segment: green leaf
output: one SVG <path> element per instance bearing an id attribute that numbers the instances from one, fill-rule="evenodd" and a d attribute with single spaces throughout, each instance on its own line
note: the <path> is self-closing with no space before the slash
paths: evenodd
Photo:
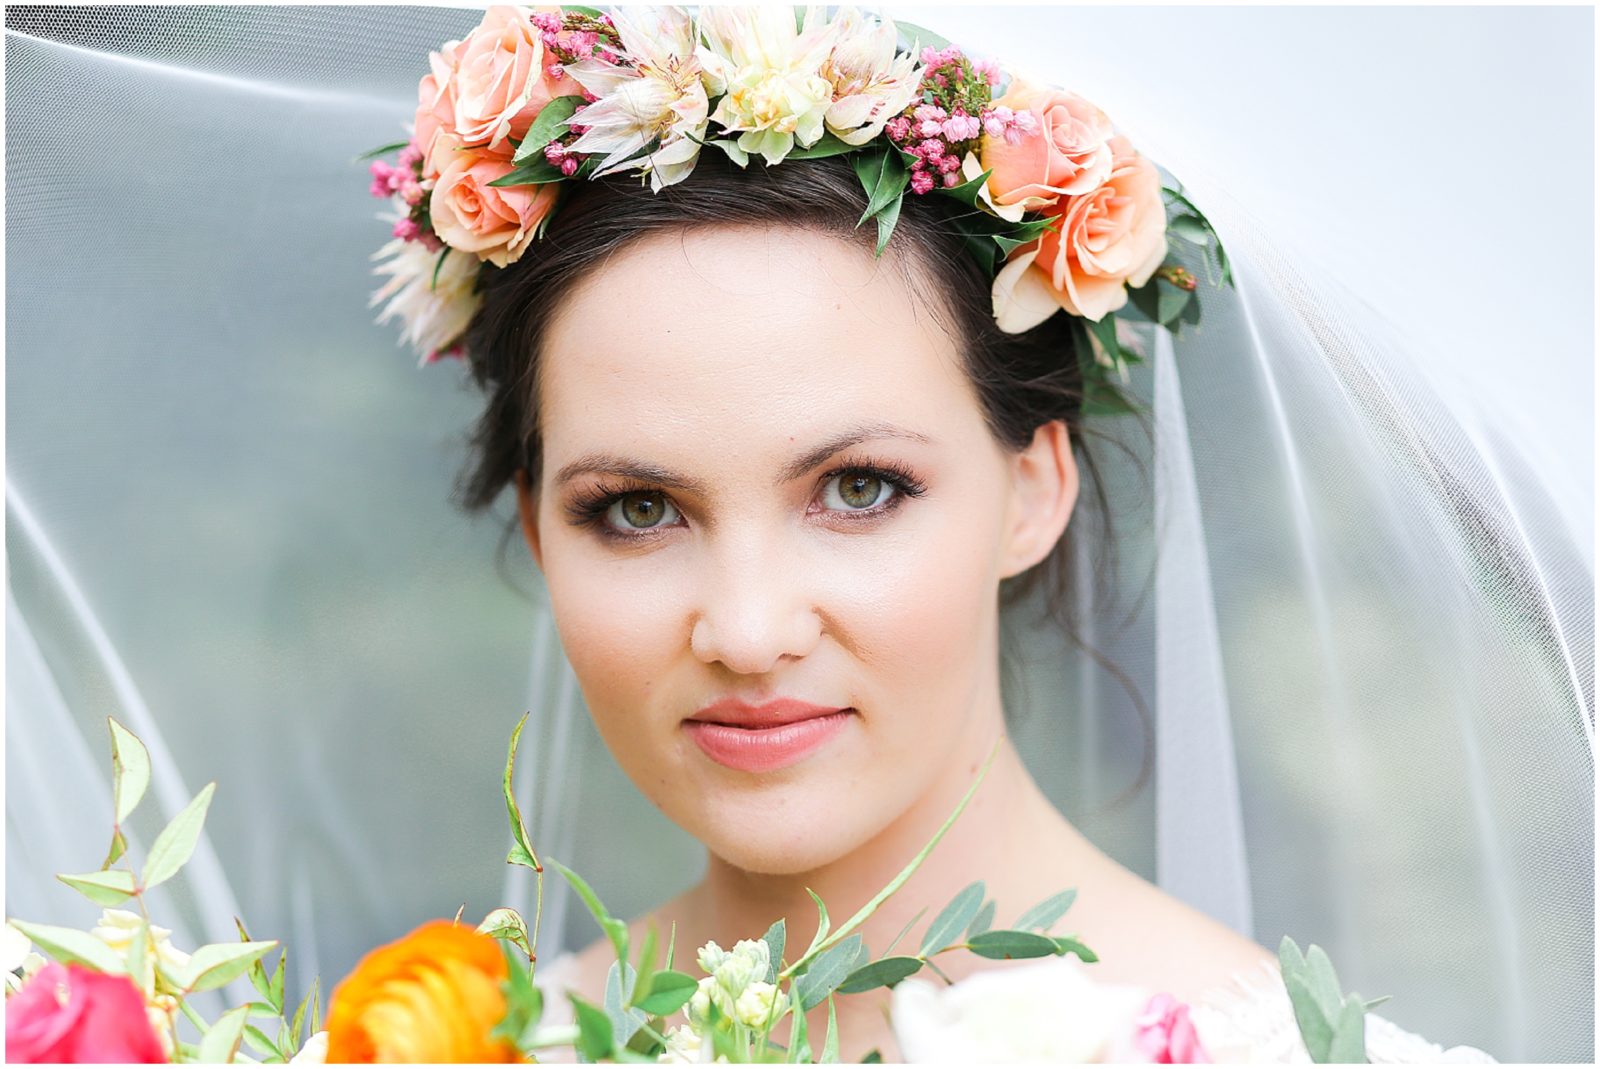
<path id="1" fill-rule="evenodd" d="M 111 717 L 107 717 L 112 743 L 114 778 L 113 784 L 115 821 L 119 826 L 126 821 L 142 799 L 150 783 L 151 767 L 148 752 L 142 741 Z"/>
<path id="2" fill-rule="evenodd" d="M 961 233 L 965 245 L 970 255 L 982 265 L 987 273 L 992 274 L 998 270 L 997 249 L 990 235 L 963 225 L 962 220 L 956 219 L 951 221 L 956 230 Z"/>
<path id="3" fill-rule="evenodd" d="M 856 155 L 853 161 L 857 174 L 868 197 L 868 203 L 856 226 L 860 226 L 899 197 L 909 183 L 909 174 L 899 149 L 892 148 L 881 151 Z"/>
<path id="4" fill-rule="evenodd" d="M 1031 237 L 1014 237 L 1002 235 L 992 235 L 992 239 L 999 248 L 1001 257 L 1009 257 L 1014 250 L 1035 240 Z"/>
<path id="5" fill-rule="evenodd" d="M 1031 958 L 1057 955 L 1060 951 L 1058 945 L 1053 938 L 1038 933 L 1012 930 L 996 930 L 982 933 L 968 940 L 968 949 L 982 957 L 997 960 Z"/>
<path id="6" fill-rule="evenodd" d="M 62 963 L 78 963 L 105 973 L 123 975 L 128 973 L 127 963 L 101 940 L 85 932 L 62 927 L 34 924 L 12 919 L 7 922 L 20 931 L 49 956 Z"/>
<path id="7" fill-rule="evenodd" d="M 636 974 L 632 965 L 623 959 L 612 962 L 608 972 L 604 997 L 604 1007 L 612 1028 L 614 1049 L 623 1049 L 648 1018 L 647 1012 L 625 1005 L 625 991 L 630 990 L 636 981 Z"/>
<path id="8" fill-rule="evenodd" d="M 552 859 L 548 861 L 568 881 L 612 943 L 619 961 L 627 961 L 629 939 L 626 923 L 610 915 L 596 894 L 582 878 L 558 861 Z"/>
<path id="9" fill-rule="evenodd" d="M 216 784 L 212 782 L 206 785 L 199 793 L 158 835 L 147 856 L 144 872 L 143 886 L 147 891 L 173 877 L 191 857 L 197 843 Z"/>
<path id="10" fill-rule="evenodd" d="M 1068 889 L 1050 897 L 1026 911 L 1013 926 L 1017 930 L 1045 932 L 1066 913 L 1074 902 L 1077 894 L 1076 889 Z"/>
<path id="11" fill-rule="evenodd" d="M 975 936 L 990 930 L 996 910 L 996 903 L 992 900 L 984 904 L 966 930 L 966 935 L 969 941 Z"/>
<path id="12" fill-rule="evenodd" d="M 246 1023 L 243 1028 L 243 1041 L 269 1062 L 275 1059 L 282 1059 L 282 1054 L 275 1045 L 257 1026 Z"/>
<path id="13" fill-rule="evenodd" d="M 553 98 L 540 110 L 527 131 L 513 156 L 513 162 L 519 164 L 543 150 L 552 140 L 567 132 L 568 121 L 576 110 L 586 102 L 581 95 L 567 95 Z"/>
<path id="14" fill-rule="evenodd" d="M 830 931 L 830 919 L 826 906 L 820 897 L 809 888 L 805 889 L 815 903 L 819 913 L 819 920 L 817 928 L 810 946 L 801 960 L 809 959 L 823 944 Z M 790 967 L 791 973 L 800 963 L 796 963 Z"/>
<path id="15" fill-rule="evenodd" d="M 1167 325 L 1177 320 L 1195 296 L 1195 292 L 1178 287 L 1163 280 L 1157 280 L 1151 286 L 1143 287 L 1156 289 L 1157 299 L 1157 308 L 1156 321 L 1162 325 Z"/>
<path id="16" fill-rule="evenodd" d="M 410 142 L 408 140 L 390 143 L 362 153 L 355 158 L 359 162 L 373 159 L 379 156 L 405 148 Z"/>
<path id="17" fill-rule="evenodd" d="M 1073 936 L 1052 936 L 1060 954 L 1073 954 L 1086 963 L 1093 963 L 1099 961 L 1097 954 L 1079 940 Z"/>
<path id="18" fill-rule="evenodd" d="M 1364 1035 L 1365 1009 L 1358 995 L 1352 994 L 1349 1000 L 1345 1001 L 1334 1025 L 1333 1034 L 1327 1054 L 1327 1062 L 1337 1064 L 1363 1064 L 1368 1062 Z"/>
<path id="19" fill-rule="evenodd" d="M 883 1058 L 880 1051 L 875 1048 L 868 1052 L 863 1056 L 861 1064 L 883 1064 Z"/>
<path id="20" fill-rule="evenodd" d="M 931 924 L 920 945 L 920 955 L 926 956 L 934 953 L 957 941 L 976 917 L 984 902 L 985 886 L 981 880 L 969 885 L 956 895 Z"/>
<path id="21" fill-rule="evenodd" d="M 128 952 L 128 976 L 142 992 L 152 991 L 154 983 L 154 963 L 150 954 L 149 925 L 148 921 L 141 921 L 135 930 Z"/>
<path id="22" fill-rule="evenodd" d="M 863 964 L 862 958 L 868 953 L 859 934 L 850 936 L 819 954 L 808 970 L 797 979 L 793 986 L 802 1009 L 808 1011 L 820 1003 L 837 988 L 840 983 Z"/>
<path id="23" fill-rule="evenodd" d="M 1201 304 L 1197 296 L 1185 304 L 1179 318 L 1180 322 L 1192 325 L 1198 325 L 1201 317 Z"/>
<path id="24" fill-rule="evenodd" d="M 191 955 L 188 966 L 180 980 L 181 988 L 190 992 L 210 990 L 220 987 L 244 974 L 254 962 L 278 945 L 278 941 L 258 941 L 249 943 L 227 944 L 212 944 L 200 947 Z"/>
<path id="25" fill-rule="evenodd" d="M 659 950 L 657 930 L 653 920 L 647 928 L 645 937 L 640 950 L 635 979 L 627 1000 L 629 1006 L 637 1005 L 638 1001 L 649 994 L 658 966 L 657 954 Z"/>
<path id="26" fill-rule="evenodd" d="M 919 971 L 924 963 L 923 958 L 910 956 L 896 956 L 884 958 L 861 967 L 849 974 L 836 989 L 838 994 L 854 994 L 882 987 L 891 988 L 903 980 Z"/>
<path id="27" fill-rule="evenodd" d="M 936 191 L 948 196 L 955 198 L 970 208 L 979 208 L 980 192 L 988 180 L 992 171 L 986 170 L 981 174 L 951 187 L 935 186 Z M 981 209 L 987 213 L 987 208 Z"/>
<path id="28" fill-rule="evenodd" d="M 706 143 L 720 148 L 736 164 L 742 168 L 747 167 L 749 160 L 749 154 L 743 149 L 739 147 L 736 141 L 724 138 L 710 140 Z"/>
<path id="29" fill-rule="evenodd" d="M 603 13 L 598 9 L 591 7 L 579 5 L 560 5 L 561 10 L 565 12 L 581 14 L 589 17 L 595 19 L 601 18 Z"/>
<path id="30" fill-rule="evenodd" d="M 486 934 L 494 938 L 508 941 L 520 949 L 526 957 L 532 958 L 532 954 L 526 922 L 516 910 L 502 907 L 491 911 L 477 928 L 478 932 Z"/>
<path id="31" fill-rule="evenodd" d="M 1203 219 L 1189 214 L 1178 214 L 1168 220 L 1168 230 L 1187 241 L 1199 245 L 1209 244 L 1210 236 L 1209 227 Z"/>
<path id="32" fill-rule="evenodd" d="M 573 1006 L 579 1034 L 575 1047 L 589 1060 L 597 1062 L 609 1056 L 613 1049 L 613 1032 L 610 1019 L 603 1010 L 568 991 L 568 997 Z"/>
<path id="33" fill-rule="evenodd" d="M 134 894 L 136 885 L 133 873 L 123 870 L 102 870 L 96 872 L 74 875 L 58 874 L 57 878 L 97 904 L 104 906 L 115 906 Z"/>
<path id="34" fill-rule="evenodd" d="M 923 907 L 912 917 L 890 942 L 883 952 L 887 957 L 893 950 L 927 911 L 927 907 Z"/>
<path id="35" fill-rule="evenodd" d="M 241 1041 L 247 1011 L 243 1006 L 225 1012 L 201 1037 L 198 1049 L 198 1061 L 208 1063 L 227 1063 L 232 1061 Z"/>
<path id="36" fill-rule="evenodd" d="M 923 46 L 930 46 L 939 51 L 948 47 L 951 43 L 947 39 L 922 27 L 896 18 L 895 23 L 899 38 L 906 43 L 902 50 L 918 56 Z"/>
<path id="37" fill-rule="evenodd" d="M 786 156 L 784 160 L 824 158 L 858 150 L 863 147 L 848 144 L 826 130 L 818 141 L 807 147 L 797 145 Z"/>
<path id="38" fill-rule="evenodd" d="M 787 1059 L 788 1063 L 799 1063 L 810 1064 L 812 1059 L 812 1053 L 807 1034 L 807 1020 L 804 1013 L 797 1012 L 792 1015 L 793 1021 Z"/>
<path id="39" fill-rule="evenodd" d="M 449 255 L 451 248 L 447 245 L 441 251 L 436 263 L 430 279 L 430 290 L 436 289 L 438 277 L 447 256 Z"/>
<path id="40" fill-rule="evenodd" d="M 102 863 L 101 868 L 107 869 L 124 855 L 127 849 L 127 843 L 120 827 L 114 830 L 113 838 L 106 857 Z"/>
<path id="41" fill-rule="evenodd" d="M 781 918 L 771 925 L 763 937 L 769 951 L 769 968 L 765 980 L 769 983 L 776 983 L 781 960 L 786 944 L 786 920 Z"/>
<path id="42" fill-rule="evenodd" d="M 1158 290 L 1159 282 L 1153 281 L 1144 286 L 1138 287 L 1130 287 L 1128 291 L 1130 303 L 1149 321 L 1155 323 L 1160 323 L 1160 304 Z"/>
<path id="43" fill-rule="evenodd" d="M 285 949 L 280 955 L 269 985 L 268 1002 L 281 1011 L 284 1005 L 284 987 L 287 950 Z"/>
<path id="44" fill-rule="evenodd" d="M 1116 366 L 1126 362 L 1124 355 L 1117 337 L 1115 315 L 1107 312 L 1099 321 L 1084 320 L 1084 326 L 1097 341 Z"/>
<path id="45" fill-rule="evenodd" d="M 677 1011 L 691 999 L 699 983 L 691 976 L 675 970 L 668 969 L 656 973 L 649 995 L 635 1003 L 638 1008 L 653 1016 L 666 1016 Z"/>
<path id="46" fill-rule="evenodd" d="M 1327 1062 L 1327 1052 L 1333 1038 L 1333 1027 L 1325 1014 L 1302 973 L 1290 973 L 1283 977 L 1302 1039 L 1312 1060 L 1320 1064 Z"/>
<path id="47" fill-rule="evenodd" d="M 839 1060 L 839 1036 L 837 1024 L 835 999 L 830 995 L 828 999 L 828 1023 L 820 1060 L 824 1064 L 836 1064 Z"/>
<path id="48" fill-rule="evenodd" d="M 513 837 L 513 846 L 507 858 L 507 864 L 520 865 L 542 872 L 542 867 L 531 843 L 516 800 L 512 784 L 515 757 L 520 736 L 531 713 L 525 713 L 512 732 L 502 779 L 503 796 L 506 803 Z"/>
<path id="49" fill-rule="evenodd" d="M 898 220 L 904 196 L 903 189 L 885 208 L 876 215 L 878 234 L 875 252 L 875 256 L 880 258 L 891 237 Z"/>
<path id="50" fill-rule="evenodd" d="M 501 187 L 546 184 L 560 181 L 567 177 L 560 169 L 541 155 L 531 162 L 525 163 L 503 176 L 486 184 L 492 187 Z"/>
<path id="51" fill-rule="evenodd" d="M 1378 997 L 1374 999 L 1364 1000 L 1364 1005 L 1366 1009 L 1370 1010 L 1389 1001 L 1393 997 L 1388 995 Z"/>

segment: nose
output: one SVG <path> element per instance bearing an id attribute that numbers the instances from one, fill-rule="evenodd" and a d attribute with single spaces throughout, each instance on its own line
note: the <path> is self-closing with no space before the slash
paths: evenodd
<path id="1" fill-rule="evenodd" d="M 806 570 L 780 553 L 750 545 L 740 548 L 730 546 L 702 576 L 699 607 L 691 632 L 691 647 L 696 656 L 708 664 L 720 662 L 739 674 L 761 674 L 771 671 L 786 657 L 805 657 L 817 646 L 822 630 L 821 616 L 807 594 Z"/>

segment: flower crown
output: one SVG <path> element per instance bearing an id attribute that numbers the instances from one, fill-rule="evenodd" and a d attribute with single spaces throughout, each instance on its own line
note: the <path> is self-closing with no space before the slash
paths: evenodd
<path id="1" fill-rule="evenodd" d="M 490 7 L 474 31 L 430 54 L 411 138 L 364 154 L 363 160 L 398 151 L 397 161 L 371 163 L 372 193 L 394 203 L 393 239 L 373 256 L 386 279 L 371 304 L 387 301 L 378 322 L 398 315 L 424 366 L 445 356 L 463 357 L 463 335 L 478 305 L 481 273 L 519 261 L 543 234 L 567 184 L 626 171 L 647 179 L 653 192 L 688 178 L 702 150 L 720 151 L 741 167 L 849 154 L 869 202 L 857 226 L 875 223 L 879 256 L 892 236 L 905 196 L 946 195 L 967 206 L 956 218 L 967 248 L 991 274 L 994 314 L 1001 330 L 1020 334 L 1062 310 L 1079 321 L 1087 407 L 1127 408 L 1113 384 L 1140 355 L 1115 323 L 1127 305 L 1173 332 L 1200 319 L 1196 277 L 1169 256 L 1169 232 L 1205 249 L 1221 283 L 1232 283 L 1228 262 L 1212 226 L 1179 189 L 1165 188 L 1156 170 L 1091 102 L 1065 89 L 1028 84 L 916 27 L 842 7 L 829 18 L 823 6 L 702 6 L 694 17 L 684 8 Z"/>

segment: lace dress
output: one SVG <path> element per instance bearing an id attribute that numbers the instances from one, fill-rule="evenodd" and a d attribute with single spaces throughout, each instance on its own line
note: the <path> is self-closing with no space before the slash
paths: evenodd
<path id="1" fill-rule="evenodd" d="M 1191 1017 L 1203 1046 L 1214 1062 L 1312 1063 L 1297 1027 L 1289 997 L 1279 978 L 1276 964 L 1267 960 L 1260 969 L 1233 973 L 1229 979 L 1190 1004 Z M 1497 1060 L 1477 1048 L 1463 1045 L 1445 1048 L 1403 1028 L 1371 1011 L 1366 1015 L 1366 1044 L 1369 1061 L 1376 1064 L 1457 1063 L 1493 1063 Z M 575 956 L 566 953 L 539 969 L 535 978 L 546 995 L 544 1021 L 556 1025 L 572 1024 L 571 1007 L 563 992 L 576 981 Z M 549 1052 L 556 1057 L 541 1056 L 541 1061 L 570 1061 L 570 1052 Z"/>

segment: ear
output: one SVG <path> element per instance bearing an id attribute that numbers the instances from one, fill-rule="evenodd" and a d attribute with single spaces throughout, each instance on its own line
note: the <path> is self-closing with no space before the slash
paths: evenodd
<path id="1" fill-rule="evenodd" d="M 1013 498 L 1001 571 L 1002 579 L 1021 573 L 1045 558 L 1061 537 L 1070 518 L 1079 493 L 1079 474 L 1067 425 L 1063 420 L 1055 420 L 1037 427 L 1031 444 L 1010 458 Z"/>
<path id="2" fill-rule="evenodd" d="M 519 467 L 514 474 L 520 520 L 525 539 L 536 564 L 542 573 L 543 568 L 537 517 L 538 502 L 530 485 L 527 472 Z"/>

